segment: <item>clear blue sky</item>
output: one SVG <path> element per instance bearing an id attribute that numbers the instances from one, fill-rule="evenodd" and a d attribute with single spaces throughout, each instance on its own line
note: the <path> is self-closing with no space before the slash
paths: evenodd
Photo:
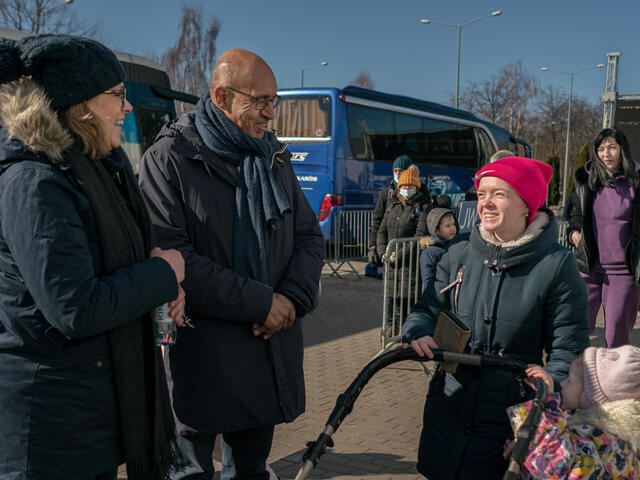
<path id="1" fill-rule="evenodd" d="M 539 70 L 543 66 L 572 72 L 606 61 L 606 52 L 621 51 L 618 88 L 620 93 L 640 93 L 640 2 L 635 0 L 437 0 L 327 0 L 314 2 L 307 0 L 192 0 L 189 4 L 202 4 L 206 15 L 215 15 L 223 22 L 218 41 L 218 54 L 230 48 L 239 47 L 255 51 L 271 65 L 281 87 L 299 86 L 301 68 L 326 60 L 330 65 L 305 72 L 305 85 L 343 87 L 350 83 L 362 69 L 368 70 L 378 90 L 442 102 L 455 90 L 457 30 L 436 24 L 424 25 L 419 22 L 422 17 L 454 24 L 462 24 L 496 10 L 502 10 L 503 14 L 464 28 L 462 32 L 461 85 L 484 78 L 512 60 L 521 60 L 528 71 L 538 77 L 543 84 L 555 84 L 568 90 L 569 76 Z M 145 55 L 151 52 L 162 53 L 176 40 L 183 1 L 169 0 L 75 0 L 70 7 L 85 21 L 99 24 L 103 41 L 114 49 Z M 605 84 L 606 68 L 582 73 L 574 78 L 574 93 L 585 96 L 592 102 L 599 102 Z"/>

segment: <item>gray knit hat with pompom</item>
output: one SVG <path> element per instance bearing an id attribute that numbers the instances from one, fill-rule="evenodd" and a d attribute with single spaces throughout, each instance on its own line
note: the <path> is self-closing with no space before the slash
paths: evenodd
<path id="1" fill-rule="evenodd" d="M 0 38 L 0 84 L 11 82 L 19 79 L 23 76 L 29 76 L 42 87 L 50 100 L 53 110 L 59 111 L 94 97 L 100 93 L 117 85 L 126 79 L 125 71 L 113 52 L 98 42 L 82 37 L 49 34 L 26 37 L 18 42 Z"/>

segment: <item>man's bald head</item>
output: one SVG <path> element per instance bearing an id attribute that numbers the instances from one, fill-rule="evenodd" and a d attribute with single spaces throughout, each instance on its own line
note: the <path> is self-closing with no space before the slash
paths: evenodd
<path id="1" fill-rule="evenodd" d="M 231 49 L 222 54 L 214 65 L 210 79 L 210 91 L 213 92 L 216 87 L 232 86 L 239 89 L 248 88 L 258 83 L 266 78 L 275 80 L 275 77 L 269 65 L 260 57 L 252 52 L 242 49 Z"/>
<path id="2" fill-rule="evenodd" d="M 277 95 L 277 85 L 275 77 L 271 69 L 266 62 L 254 53 L 241 49 L 232 49 L 221 55 L 213 69 L 210 81 L 210 97 L 212 102 L 243 132 L 256 138 L 262 138 L 271 121 L 276 117 L 274 107 Z"/>

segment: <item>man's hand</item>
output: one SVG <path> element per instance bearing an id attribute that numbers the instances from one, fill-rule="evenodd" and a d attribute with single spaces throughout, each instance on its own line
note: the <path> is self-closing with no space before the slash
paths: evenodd
<path id="1" fill-rule="evenodd" d="M 274 294 L 282 301 L 288 305 L 289 312 L 287 319 L 288 320 L 286 326 L 282 329 L 287 329 L 291 327 L 294 323 L 296 319 L 296 309 L 294 305 L 290 299 L 284 295 L 277 293 Z"/>
<path id="2" fill-rule="evenodd" d="M 253 324 L 252 328 L 254 336 L 261 336 L 265 340 L 269 338 L 274 334 L 281 330 L 290 328 L 295 321 L 296 315 L 296 311 L 292 302 L 286 296 L 274 292 L 272 306 L 267 318 L 263 324 Z"/>

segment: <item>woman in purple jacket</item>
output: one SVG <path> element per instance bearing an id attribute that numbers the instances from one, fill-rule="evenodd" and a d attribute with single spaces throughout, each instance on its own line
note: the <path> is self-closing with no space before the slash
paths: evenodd
<path id="1" fill-rule="evenodd" d="M 635 322 L 640 298 L 640 198 L 640 179 L 638 172 L 640 165 L 632 160 L 627 139 L 622 131 L 616 128 L 608 128 L 601 131 L 594 140 L 594 158 L 576 173 L 578 199 L 569 219 L 568 239 L 576 248 L 576 258 L 587 288 L 589 307 L 590 331 L 594 331 L 597 314 L 602 304 L 605 317 L 605 334 L 607 347 L 612 348 L 629 343 L 630 334 Z"/>

